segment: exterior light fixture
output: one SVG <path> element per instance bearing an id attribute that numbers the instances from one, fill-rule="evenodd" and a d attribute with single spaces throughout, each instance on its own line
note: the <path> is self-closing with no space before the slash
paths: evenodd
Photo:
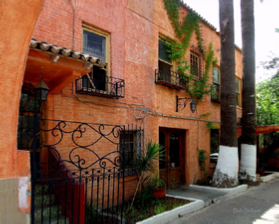
<path id="1" fill-rule="evenodd" d="M 34 87 L 35 95 L 36 100 L 42 101 L 46 101 L 49 90 L 48 86 L 45 83 L 42 78 L 42 71 L 40 77 L 41 81 Z"/>
<path id="2" fill-rule="evenodd" d="M 189 101 L 191 101 L 190 106 L 190 108 L 193 114 L 196 110 L 196 106 L 197 104 L 195 100 L 191 98 L 179 98 L 177 95 L 176 98 L 176 112 L 183 110 L 186 106 Z"/>
<path id="3" fill-rule="evenodd" d="M 193 114 L 196 110 L 196 106 L 197 104 L 195 100 L 193 99 L 191 103 L 190 102 L 190 107 Z"/>

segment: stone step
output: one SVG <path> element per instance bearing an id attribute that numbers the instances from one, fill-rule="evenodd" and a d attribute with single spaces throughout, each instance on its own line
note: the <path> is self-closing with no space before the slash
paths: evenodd
<path id="1" fill-rule="evenodd" d="M 53 220 L 57 219 L 57 215 L 60 216 L 61 216 L 62 212 L 61 210 L 61 206 L 54 205 L 48 206 L 50 205 L 42 207 L 44 208 L 42 212 L 41 207 L 35 207 L 35 222 L 37 222 L 41 221 L 41 213 L 43 212 L 43 220 L 49 220 L 49 217 L 52 221 Z"/>
<path id="2" fill-rule="evenodd" d="M 50 195 L 51 194 L 47 194 L 45 195 L 35 195 L 35 202 L 34 200 L 35 207 L 39 207 L 43 204 L 45 208 L 47 206 L 45 205 L 53 204 L 55 201 L 55 196 L 54 194 Z"/>

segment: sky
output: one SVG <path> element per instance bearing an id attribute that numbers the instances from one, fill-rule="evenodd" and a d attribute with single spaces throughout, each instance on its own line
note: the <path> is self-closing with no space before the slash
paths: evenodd
<path id="1" fill-rule="evenodd" d="M 258 82 L 263 80 L 271 76 L 273 72 L 268 72 L 260 67 L 260 62 L 267 61 L 273 56 L 279 56 L 279 33 L 275 33 L 275 28 L 279 28 L 279 20 L 278 16 L 279 12 L 279 0 L 254 0 L 255 32 L 255 39 L 256 61 L 256 81 Z M 219 0 L 184 0 L 184 2 L 197 12 L 211 24 L 217 28 L 217 31 L 219 31 Z M 241 32 L 240 0 L 234 0 L 234 9 L 235 31 L 235 44 L 241 48 L 242 47 Z"/>

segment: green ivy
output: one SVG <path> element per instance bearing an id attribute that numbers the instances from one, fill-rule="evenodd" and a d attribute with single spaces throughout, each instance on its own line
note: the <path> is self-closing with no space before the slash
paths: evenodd
<path id="1" fill-rule="evenodd" d="M 203 98 L 205 94 L 210 94 L 210 89 L 208 84 L 210 67 L 215 63 L 217 63 L 217 59 L 213 60 L 214 54 L 212 43 L 209 44 L 208 53 L 206 50 L 202 37 L 199 17 L 195 12 L 190 12 L 185 16 L 184 16 L 182 24 L 180 24 L 179 19 L 179 14 L 181 9 L 179 0 L 164 0 L 164 6 L 167 12 L 169 18 L 171 22 L 172 26 L 179 41 L 172 39 L 168 37 L 163 39 L 168 54 L 170 59 L 176 61 L 177 67 L 177 71 L 180 75 L 180 79 L 184 79 L 189 78 L 189 85 L 187 91 L 191 98 L 195 98 L 197 102 Z M 191 38 L 194 31 L 195 31 L 199 49 L 205 62 L 205 73 L 203 79 L 195 80 L 193 75 L 190 70 L 190 66 L 185 58 L 185 55 L 189 47 Z"/>
<path id="2" fill-rule="evenodd" d="M 214 126 L 212 122 L 210 121 L 209 120 L 206 124 L 207 130 L 209 133 L 211 129 L 214 129 Z"/>
<path id="3" fill-rule="evenodd" d="M 206 169 L 206 166 L 205 161 L 206 163 L 207 157 L 205 155 L 206 151 L 202 149 L 198 149 L 199 155 L 198 159 L 199 161 L 200 170 L 203 171 L 207 170 Z"/>
<path id="4" fill-rule="evenodd" d="M 212 114 L 209 112 L 208 113 L 202 114 L 201 113 L 200 118 L 204 118 Z"/>

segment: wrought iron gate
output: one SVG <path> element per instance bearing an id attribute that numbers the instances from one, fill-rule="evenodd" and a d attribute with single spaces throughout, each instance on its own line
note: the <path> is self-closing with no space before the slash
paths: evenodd
<path id="1" fill-rule="evenodd" d="M 32 156 L 31 158 L 32 180 L 31 215 L 31 223 L 69 223 L 73 224 L 82 223 L 123 223 L 123 219 L 124 183 L 124 177 L 129 169 L 125 160 L 127 143 L 125 143 L 127 138 L 123 137 L 127 131 L 124 126 L 74 122 L 67 121 L 43 119 L 39 118 L 35 114 L 35 119 Z M 40 160 L 36 159 L 36 154 L 40 152 Z"/>

